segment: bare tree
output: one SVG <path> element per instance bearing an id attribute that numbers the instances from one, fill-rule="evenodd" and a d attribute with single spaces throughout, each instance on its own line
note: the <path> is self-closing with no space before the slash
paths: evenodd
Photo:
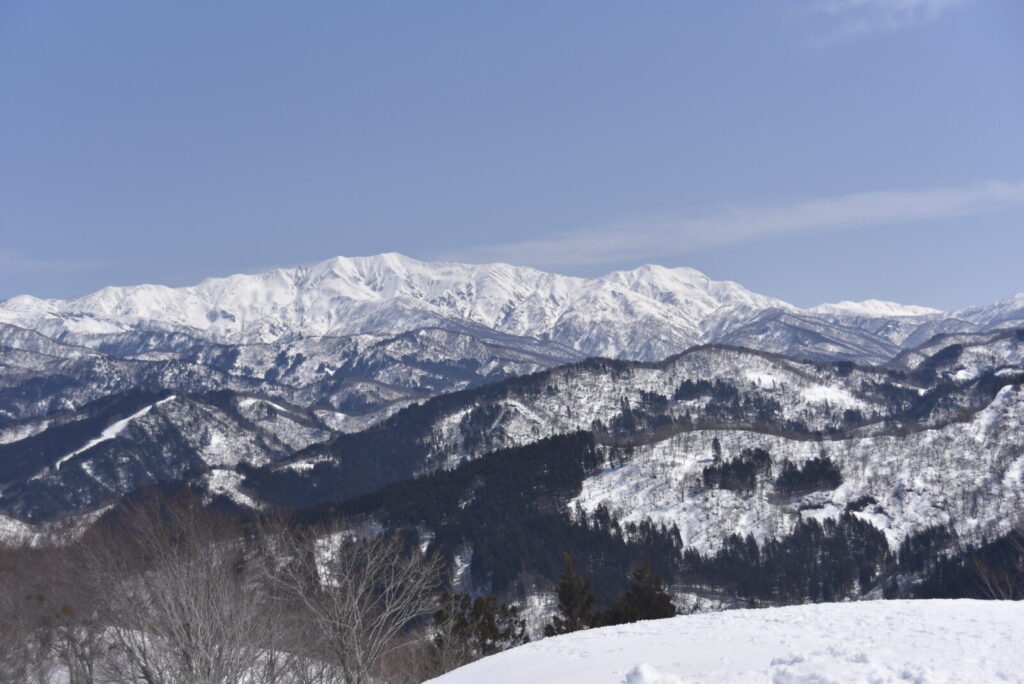
<path id="1" fill-rule="evenodd" d="M 69 545 L 55 553 L 49 566 L 54 608 L 51 618 L 51 650 L 53 658 L 67 674 L 69 684 L 92 684 L 98 680 L 98 669 L 108 651 L 109 644 L 105 637 L 106 627 L 102 619 L 98 601 L 100 597 L 92 593 L 89 587 L 81 581 L 81 546 Z"/>
<path id="2" fill-rule="evenodd" d="M 184 682 L 207 684 L 246 681 L 282 681 L 275 673 L 274 606 L 259 580 L 263 576 L 253 571 L 245 538 L 240 527 L 203 511 L 197 503 L 181 500 L 170 503 L 153 501 L 127 506 L 115 524 L 89 539 L 81 574 L 94 600 L 93 606 L 111 649 L 103 664 L 104 676 L 116 681 L 140 681 L 152 684 Z"/>
<path id="3" fill-rule="evenodd" d="M 26 542 L 0 549 L 0 681 L 9 682 L 43 683 L 49 681 L 52 665 L 50 658 L 52 631 L 49 627 L 49 617 L 54 609 L 44 573 L 39 572 L 40 567 L 46 568 L 45 562 L 48 555 L 45 551 L 31 548 Z"/>
<path id="4" fill-rule="evenodd" d="M 43 545 L 0 548 L 0 681 L 42 684 L 59 675 L 73 684 L 120 682 L 220 684 L 317 684 L 420 681 L 427 649 L 424 626 L 436 603 L 439 566 L 397 534 L 358 535 L 339 525 L 322 534 L 312 529 L 297 530 L 281 524 L 250 525 L 213 515 L 194 500 L 149 500 L 121 505 L 114 516 L 91 529 L 82 539 L 47 539 Z"/>
<path id="5" fill-rule="evenodd" d="M 337 669 L 337 675 L 349 684 L 366 682 L 380 672 L 383 659 L 395 661 L 414 639 L 409 629 L 434 612 L 439 585 L 439 564 L 424 557 L 415 545 L 406 544 L 398 534 L 358 534 L 340 523 L 324 531 L 279 532 L 278 542 L 284 547 L 287 560 L 276 569 L 275 577 L 285 596 L 301 604 L 308 629 L 302 631 L 316 641 L 309 644 L 319 657 Z"/>

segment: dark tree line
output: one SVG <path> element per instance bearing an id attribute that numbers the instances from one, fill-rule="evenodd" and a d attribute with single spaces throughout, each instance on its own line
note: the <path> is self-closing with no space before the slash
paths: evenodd
<path id="1" fill-rule="evenodd" d="M 528 642 L 526 623 L 515 606 L 502 603 L 494 595 L 474 597 L 467 593 L 445 592 L 440 599 L 441 606 L 433 616 L 434 635 L 429 653 L 433 671 L 442 673 L 472 661 Z"/>
<path id="2" fill-rule="evenodd" d="M 694 381 L 686 378 L 674 392 L 673 398 L 678 401 L 683 401 L 706 397 L 710 398 L 717 403 L 731 403 L 739 400 L 739 391 L 735 386 L 717 378 L 714 382 L 702 379 Z"/>
<path id="3" fill-rule="evenodd" d="M 668 400 L 665 396 L 649 392 L 641 392 L 640 400 L 636 405 L 632 405 L 626 398 L 622 398 L 620 414 L 611 420 L 606 429 L 611 434 L 628 436 L 640 432 L 651 432 L 673 424 L 673 418 L 667 414 L 668 406 Z"/>
<path id="4" fill-rule="evenodd" d="M 735 458 L 723 460 L 720 442 L 715 438 L 712 443 L 713 464 L 702 468 L 702 484 L 708 488 L 724 489 L 745 493 L 753 491 L 759 479 L 770 476 L 772 469 L 772 460 L 768 451 L 762 448 L 746 448 Z M 817 491 L 834 489 L 842 485 L 842 475 L 838 466 L 825 454 L 807 461 L 799 466 L 787 460 L 782 463 L 781 471 L 773 483 L 776 494 L 783 496 L 795 496 Z"/>
<path id="5" fill-rule="evenodd" d="M 758 477 L 767 475 L 771 468 L 771 459 L 768 451 L 761 448 L 743 449 L 737 458 L 705 467 L 702 472 L 702 481 L 705 487 L 731 490 L 741 492 L 750 492 L 755 488 Z M 720 446 L 718 450 L 719 455 L 717 461 L 720 457 Z"/>
<path id="6" fill-rule="evenodd" d="M 759 544 L 752 536 L 731 535 L 717 553 L 705 556 L 691 548 L 685 552 L 681 577 L 684 584 L 700 588 L 712 588 L 731 596 L 775 603 L 793 603 L 831 601 L 854 597 L 871 587 L 886 568 L 889 558 L 889 547 L 883 533 L 869 523 L 847 512 L 837 520 L 828 519 L 823 524 L 813 519 L 801 521 L 790 535 Z"/>
<path id="7" fill-rule="evenodd" d="M 781 405 L 778 401 L 763 393 L 742 394 L 736 386 L 720 379 L 714 381 L 685 379 L 675 391 L 672 397 L 678 401 L 682 401 L 705 398 L 709 400 L 702 412 L 702 417 L 711 420 L 744 420 L 761 424 L 777 423 L 781 412 Z"/>
<path id="8" fill-rule="evenodd" d="M 814 491 L 835 489 L 841 485 L 843 480 L 840 468 L 827 456 L 823 455 L 809 460 L 798 466 L 787 460 L 783 462 L 781 472 L 775 482 L 775 489 L 777 493 L 786 496 L 806 494 Z"/>
<path id="9" fill-rule="evenodd" d="M 885 585 L 885 595 L 889 598 L 959 598 L 1024 600 L 1024 528 L 1020 527 L 1001 537 L 991 540 L 982 539 L 977 545 L 964 544 L 951 529 L 937 525 L 907 537 L 898 550 L 898 562 Z"/>
<path id="10" fill-rule="evenodd" d="M 567 508 L 566 502 L 579 494 L 584 478 L 600 469 L 601 461 L 594 438 L 587 432 L 546 439 L 524 447 L 493 452 L 452 470 L 435 472 L 412 481 L 399 483 L 344 503 L 325 506 L 299 514 L 301 519 L 317 523 L 336 517 L 370 516 L 390 526 L 427 528 L 434 533 L 433 545 L 442 556 L 451 557 L 467 545 L 473 549 L 471 571 L 473 591 L 511 598 L 522 595 L 536 585 L 553 586 L 559 578 L 566 551 L 574 557 L 579 567 L 595 580 L 600 601 L 609 601 L 626 588 L 631 567 L 639 557 L 647 556 L 655 570 L 666 578 L 676 574 L 682 549 L 678 531 L 647 522 L 620 526 L 607 509 L 599 508 L 586 516 Z"/>
<path id="11" fill-rule="evenodd" d="M 566 554 L 564 568 L 557 587 L 558 611 L 544 630 L 546 637 L 590 628 L 672 617 L 678 613 L 659 576 L 653 572 L 649 564 L 645 561 L 632 571 L 630 586 L 603 610 L 595 610 L 595 601 L 590 580 L 584 578 L 577 569 L 570 555 Z"/>

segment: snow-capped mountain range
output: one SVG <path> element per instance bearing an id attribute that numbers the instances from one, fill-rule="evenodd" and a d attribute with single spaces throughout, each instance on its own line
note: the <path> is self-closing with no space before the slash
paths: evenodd
<path id="1" fill-rule="evenodd" d="M 471 334 L 480 330 L 553 343 L 587 356 L 656 360 L 700 343 L 725 342 L 815 358 L 849 358 L 877 363 L 937 333 L 977 331 L 1024 320 L 1024 294 L 990 306 L 949 313 L 875 300 L 827 304 L 804 310 L 777 299 L 756 294 L 733 282 L 712 280 L 696 270 L 648 265 L 595 278 L 577 278 L 503 264 L 476 265 L 419 261 L 395 253 L 367 257 L 330 259 L 312 266 L 212 279 L 191 287 L 174 288 L 152 285 L 107 288 L 77 299 L 48 301 L 22 295 L 0 303 L 0 322 L 29 329 L 70 344 L 93 346 L 109 336 L 139 331 L 183 334 L 217 344 L 266 344 L 299 337 L 335 337 L 368 334 L 389 336 L 431 326 Z"/>
<path id="2" fill-rule="evenodd" d="M 0 533 L 66 517 L 92 515 L 147 486 L 188 486 L 213 503 L 247 510 L 271 507 L 329 512 L 415 528 L 450 560 L 457 586 L 541 601 L 562 560 L 546 534 L 567 543 L 587 537 L 574 552 L 625 577 L 624 563 L 642 542 L 655 545 L 663 561 L 685 548 L 704 555 L 718 553 L 737 533 L 760 545 L 797 535 L 810 523 L 869 524 L 890 553 L 912 537 L 938 528 L 966 541 L 1006 534 L 1024 500 L 1024 296 L 953 313 L 876 301 L 847 302 L 804 309 L 687 270 L 647 266 L 587 280 L 509 266 L 426 263 L 391 254 L 368 258 L 334 259 L 310 267 L 210 280 L 191 288 L 115 287 L 71 301 L 19 297 L 0 303 Z M 814 475 L 826 458 L 831 479 Z M 793 490 L 784 478 L 810 480 Z M 506 557 L 514 547 L 533 560 Z"/>

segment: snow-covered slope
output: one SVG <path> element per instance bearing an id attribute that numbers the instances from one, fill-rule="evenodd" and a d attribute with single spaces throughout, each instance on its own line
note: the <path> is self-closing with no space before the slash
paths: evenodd
<path id="1" fill-rule="evenodd" d="M 0 509 L 31 520 L 90 510 L 147 485 L 182 480 L 202 480 L 211 495 L 222 494 L 245 506 L 259 505 L 238 492 L 239 477 L 233 470 L 241 462 L 258 465 L 285 458 L 293 452 L 337 434 L 310 412 L 265 399 L 222 392 L 203 398 L 192 396 L 163 396 L 137 392 L 97 402 L 72 415 L 47 421 L 35 434 L 0 445 Z"/>
<path id="2" fill-rule="evenodd" d="M 799 351 L 881 362 L 917 327 L 950 318 L 937 310 L 874 300 L 823 305 L 804 311 L 783 301 L 751 292 L 736 283 L 713 281 L 696 270 L 648 265 L 595 278 L 570 277 L 504 264 L 477 265 L 419 261 L 392 253 L 369 257 L 334 258 L 312 266 L 212 279 L 192 287 L 174 288 L 152 285 L 109 288 L 73 300 L 42 300 L 23 295 L 0 303 L 0 323 L 13 324 L 69 343 L 93 347 L 103 340 L 139 330 L 192 335 L 210 342 L 241 344 L 273 343 L 283 338 L 396 334 L 419 328 L 438 327 L 466 333 L 487 330 L 525 339 L 550 340 L 590 356 L 655 360 L 702 342 L 723 341 L 725 336 L 770 310 L 800 315 L 794 331 L 764 341 L 766 350 L 792 354 Z M 967 311 L 958 326 L 974 329 L 1022 316 L 1017 297 L 989 308 Z M 812 321 L 818 330 L 836 323 L 874 338 L 866 348 L 862 341 L 847 349 L 843 330 L 829 332 L 827 349 L 800 335 L 800 321 Z M 883 330 L 885 321 L 899 321 L 894 330 Z"/>
<path id="3" fill-rule="evenodd" d="M 522 447 L 553 436 L 591 430 L 608 443 L 608 466 L 583 482 L 578 503 L 588 512 L 602 505 L 625 520 L 676 523 L 688 544 L 709 552 L 735 531 L 765 539 L 788 533 L 802 517 L 835 517 L 863 496 L 875 501 L 858 512 L 889 534 L 890 545 L 932 524 L 951 525 L 964 536 L 993 532 L 1020 498 L 1024 405 L 1019 388 L 1024 339 L 1006 332 L 979 338 L 956 358 L 940 347 L 932 357 L 922 351 L 900 371 L 799 361 L 761 352 L 721 346 L 699 347 L 657 363 L 590 360 L 449 395 L 409 408 L 371 431 L 372 423 L 417 399 L 416 386 L 430 386 L 447 349 L 477 361 L 465 384 L 495 363 L 501 378 L 512 369 L 537 370 L 538 358 L 433 328 L 390 338 L 301 339 L 288 346 L 246 345 L 220 349 L 199 349 L 200 368 L 177 361 L 112 359 L 89 352 L 71 359 L 18 351 L 21 380 L 8 385 L 0 410 L 29 412 L 38 404 L 37 363 L 65 381 L 76 364 L 86 364 L 62 395 L 77 402 L 62 411 L 0 423 L 0 449 L 11 462 L 31 464 L 11 474 L 0 503 L 18 514 L 54 514 L 96 505 L 154 479 L 172 479 L 196 469 L 234 468 L 239 463 L 268 469 L 271 481 L 297 480 L 294 491 L 314 490 L 294 506 L 342 500 L 415 475 L 456 467 L 495 450 Z M 738 492 L 699 486 L 716 437 L 727 461 L 752 448 L 766 449 L 774 465 L 750 491 Z M 771 483 L 786 461 L 800 465 L 826 452 L 846 478 L 842 488 L 793 500 L 776 500 Z M 82 407 L 129 384 L 175 400 L 149 408 L 153 401 L 104 417 Z M 343 400 L 358 409 L 361 400 L 383 407 L 363 416 L 336 406 Z M 89 428 L 68 432 L 75 422 L 96 415 Z M 223 475 L 214 483 L 223 491 L 239 489 Z M 330 354 L 352 345 L 348 361 Z M 47 490 L 45 507 L 37 506 L 38 491 Z"/>
<path id="4" fill-rule="evenodd" d="M 534 682 L 557 684 L 655 684 L 759 682 L 818 684 L 912 682 L 920 684 L 966 682 L 1024 682 L 1024 651 L 1020 647 L 1020 636 L 1024 630 L 1024 602 L 970 601 L 928 601 L 878 601 L 733 611 L 680 617 L 584 631 L 538 641 L 477 661 L 431 681 L 441 684 L 496 684 Z"/>
<path id="5" fill-rule="evenodd" d="M 579 353 L 554 343 L 507 336 L 484 329 L 471 334 L 437 328 L 412 330 L 395 336 L 300 337 L 271 344 L 233 345 L 210 343 L 185 334 L 135 331 L 106 336 L 90 336 L 82 341 L 96 348 L 63 344 L 29 330 L 0 324 L 0 443 L 7 434 L 24 434 L 15 426 L 5 431 L 3 420 L 19 421 L 75 410 L 101 396 L 138 389 L 204 392 L 226 389 L 260 394 L 303 406 L 363 415 L 382 413 L 432 395 L 531 372 L 581 358 Z"/>
<path id="6" fill-rule="evenodd" d="M 840 314 L 873 317 L 896 317 L 919 316 L 942 314 L 940 310 L 928 307 L 912 305 L 905 305 L 893 302 L 872 299 L 857 302 L 853 301 L 844 301 L 833 304 L 821 304 L 808 310 L 815 313 Z"/>
<path id="7" fill-rule="evenodd" d="M 592 517 L 600 507 L 624 524 L 650 522 L 678 527 L 682 544 L 704 553 L 715 552 L 731 534 L 752 535 L 759 542 L 789 534 L 801 520 L 837 519 L 848 511 L 883 531 L 892 549 L 910 535 L 934 526 L 953 529 L 965 540 L 1006 533 L 1014 512 L 1024 506 L 1024 370 L 1018 365 L 1000 366 L 998 373 L 964 372 L 958 365 L 930 362 L 931 373 L 921 375 L 798 361 L 749 350 L 711 346 L 694 349 L 656 364 L 603 360 L 592 360 L 434 400 L 401 413 L 361 435 L 343 436 L 311 446 L 285 462 L 290 469 L 301 468 L 302 476 L 274 471 L 286 466 L 269 465 L 262 481 L 269 491 L 280 482 L 303 494 L 296 504 L 326 503 L 364 494 L 386 484 L 440 470 L 452 470 L 500 449 L 515 449 L 559 435 L 588 430 L 598 435 L 601 462 L 584 477 L 564 509 Z M 776 481 L 788 462 L 798 468 L 823 456 L 836 464 L 842 483 L 795 494 L 781 492 Z M 732 463 L 754 449 L 766 454 L 765 470 L 743 487 L 717 487 L 702 480 L 707 466 Z M 1012 339 L 997 339 L 991 354 L 1006 352 Z"/>
<path id="8" fill-rule="evenodd" d="M 414 432 L 405 435 L 403 450 L 420 452 L 420 471 L 441 467 L 450 468 L 489 451 L 520 446 L 556 435 L 586 430 L 626 435 L 649 428 L 643 422 L 628 424 L 627 414 L 649 414 L 671 424 L 688 418 L 748 426 L 758 420 L 778 426 L 799 425 L 797 429 L 826 432 L 842 423 L 847 410 L 855 410 L 866 422 L 891 416 L 895 406 L 872 394 L 879 382 L 886 382 L 884 374 L 859 370 L 839 376 L 832 367 L 741 349 L 711 346 L 696 348 L 657 363 L 591 360 L 485 387 L 471 393 L 441 397 L 424 405 L 417 413 L 423 417 Z M 734 412 L 732 400 L 726 399 L 727 408 L 716 399 L 710 386 L 693 396 L 674 400 L 673 395 L 683 382 L 726 383 L 738 390 L 735 412 L 726 417 L 721 411 Z M 342 439 L 338 444 L 326 444 L 296 455 L 296 459 L 320 459 L 326 452 L 340 458 L 347 447 Z M 409 429 L 403 413 L 380 425 L 379 430 L 394 434 Z"/>
<path id="9" fill-rule="evenodd" d="M 829 318 L 779 309 L 768 309 L 748 319 L 726 320 L 709 336 L 721 343 L 784 354 L 798 358 L 821 360 L 855 360 L 872 363 L 880 363 L 889 359 L 899 352 L 900 346 L 890 339 L 894 328 L 902 327 L 899 319 L 867 319 Z M 872 330 L 872 325 L 882 321 L 886 322 Z"/>
<path id="10" fill-rule="evenodd" d="M 990 332 L 937 335 L 922 345 L 906 350 L 893 359 L 892 366 L 916 369 L 932 367 L 962 381 L 977 377 L 987 372 L 999 372 L 1008 368 L 1024 366 L 1024 330 L 995 330 Z"/>
<path id="11" fill-rule="evenodd" d="M 648 266 L 595 279 L 572 278 L 504 264 L 475 265 L 420 262 L 394 253 L 364 258 L 336 258 L 308 267 L 208 280 L 196 286 L 176 289 L 151 285 L 105 289 L 85 297 L 63 301 L 16 297 L 0 305 L 0 320 L 55 336 L 107 334 L 133 329 L 185 330 L 217 342 L 272 342 L 286 335 L 333 336 L 367 333 L 400 333 L 418 327 L 474 325 L 513 335 L 551 339 L 594 355 L 660 357 L 700 341 L 700 326 L 709 316 L 731 310 L 789 306 L 780 301 L 757 295 L 733 283 L 712 281 L 697 271 Z"/>
<path id="12" fill-rule="evenodd" d="M 872 434 L 844 439 L 818 441 L 739 430 L 693 431 L 651 445 L 637 446 L 625 461 L 617 461 L 585 481 L 576 502 L 589 514 L 602 505 L 624 524 L 646 521 L 678 526 L 684 544 L 705 553 L 717 551 L 730 534 L 751 535 L 759 542 L 788 535 L 799 520 L 837 518 L 848 510 L 885 533 L 890 547 L 895 549 L 908 535 L 933 526 L 952 527 L 962 539 L 973 540 L 1006 534 L 1018 510 L 1024 509 L 1024 389 L 1009 386 L 1002 389 L 993 402 L 966 421 L 905 434 Z M 753 448 L 765 449 L 776 468 L 785 461 L 801 465 L 824 454 L 839 466 L 845 481 L 837 488 L 784 499 L 774 494 L 770 478 L 761 478 L 749 492 L 702 487 L 702 469 L 712 463 L 712 441 L 717 440 L 726 459 Z"/>
<path id="13" fill-rule="evenodd" d="M 1020 293 L 990 305 L 969 308 L 958 313 L 958 318 L 989 328 L 998 327 L 1002 328 L 1013 327 L 1021 327 L 1024 323 L 1024 293 Z"/>

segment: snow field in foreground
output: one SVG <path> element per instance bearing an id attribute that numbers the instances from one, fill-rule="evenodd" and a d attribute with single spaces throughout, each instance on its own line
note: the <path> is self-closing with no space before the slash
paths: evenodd
<path id="1" fill-rule="evenodd" d="M 697 682 L 769 682 L 776 683 L 917 682 L 1024 682 L 1024 602 L 953 600 L 921 600 L 822 604 L 702 614 L 596 629 L 545 639 L 478 661 L 431 681 L 440 684 L 566 683 L 571 684 L 673 684 Z"/>

